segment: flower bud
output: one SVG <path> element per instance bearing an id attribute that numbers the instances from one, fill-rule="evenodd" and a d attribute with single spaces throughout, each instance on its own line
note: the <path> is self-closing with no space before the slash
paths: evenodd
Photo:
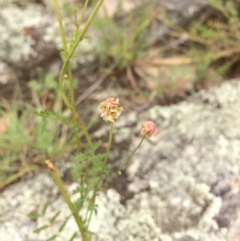
<path id="1" fill-rule="evenodd" d="M 121 113 L 122 113 L 123 109 L 120 105 L 119 103 L 119 99 L 111 98 L 107 98 L 103 103 L 102 101 L 99 105 L 99 108 L 101 112 L 101 117 L 107 122 L 113 123 L 117 120 Z"/>
<path id="2" fill-rule="evenodd" d="M 151 137 L 154 133 L 156 130 L 156 125 L 151 121 L 146 121 L 142 123 L 141 128 L 141 134 L 147 136 L 147 137 Z"/>

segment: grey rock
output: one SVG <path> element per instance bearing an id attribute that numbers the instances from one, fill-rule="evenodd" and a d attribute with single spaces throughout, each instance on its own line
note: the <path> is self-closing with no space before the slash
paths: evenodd
<path id="1" fill-rule="evenodd" d="M 105 193 L 100 193 L 97 200 L 99 206 L 98 215 L 93 218 L 91 228 L 96 234 L 95 240 L 111 241 L 116 240 L 150 240 L 173 241 L 179 240 L 214 241 L 225 241 L 239 236 L 239 218 L 237 214 L 239 209 L 239 191 L 238 178 L 240 174 L 239 151 L 240 127 L 240 101 L 238 97 L 240 93 L 240 80 L 233 80 L 211 90 L 198 93 L 182 103 L 167 107 L 155 106 L 145 112 L 136 115 L 136 123 L 148 119 L 154 120 L 158 127 L 158 133 L 152 138 L 146 141 L 133 158 L 132 163 L 138 160 L 138 168 L 129 174 L 130 190 L 134 190 L 134 195 L 132 199 L 127 200 L 125 205 L 120 204 L 122 197 L 114 190 L 109 190 Z M 0 235 L 4 240 L 23 241 L 38 241 L 46 239 L 55 230 L 68 212 L 49 175 L 43 173 L 28 181 L 14 185 L 0 194 L 0 210 L 1 216 Z M 25 215 L 29 212 L 41 210 L 41 205 L 48 200 L 52 203 L 49 216 L 59 209 L 62 211 L 57 224 L 54 224 L 51 230 L 47 230 L 39 236 L 32 234 L 32 230 L 47 221 L 47 217 L 39 220 L 31 220 Z M 62 236 L 67 238 L 76 228 L 72 219 Z M 137 131 L 129 149 L 132 149 L 138 142 Z M 66 186 L 70 193 L 75 184 Z M 123 128 L 121 124 L 118 128 Z"/>

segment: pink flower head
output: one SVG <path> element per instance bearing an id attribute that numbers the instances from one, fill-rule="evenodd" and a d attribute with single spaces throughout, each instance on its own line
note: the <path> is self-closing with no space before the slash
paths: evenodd
<path id="1" fill-rule="evenodd" d="M 146 121 L 142 123 L 141 128 L 141 134 L 147 136 L 147 137 L 151 137 L 154 133 L 156 130 L 156 125 L 151 121 Z"/>
<path id="2" fill-rule="evenodd" d="M 102 101 L 99 105 L 99 109 L 101 110 L 101 117 L 106 121 L 112 123 L 116 121 L 120 115 L 122 113 L 123 109 L 120 105 L 119 103 L 119 99 L 111 98 L 107 98 L 103 103 Z"/>

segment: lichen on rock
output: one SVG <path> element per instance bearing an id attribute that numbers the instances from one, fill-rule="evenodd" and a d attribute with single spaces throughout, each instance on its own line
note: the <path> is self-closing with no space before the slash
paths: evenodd
<path id="1" fill-rule="evenodd" d="M 35 40 L 30 36 L 31 28 L 44 28 L 49 21 L 49 15 L 47 15 L 43 8 L 36 4 L 28 4 L 25 8 L 21 8 L 13 4 L 9 4 L 1 9 L 0 15 L 1 23 L 0 29 L 1 37 L 0 57 L 14 63 L 16 63 L 22 60 L 25 61 L 32 57 L 36 57 L 37 52 L 34 48 Z"/>
<path id="2" fill-rule="evenodd" d="M 145 191 L 134 196 L 134 198 L 128 201 L 126 206 L 120 205 L 120 196 L 114 190 L 109 190 L 106 197 L 101 197 L 98 204 L 99 206 L 98 219 L 92 221 L 92 229 L 97 231 L 97 237 L 101 240 L 109 240 L 107 241 L 117 240 L 121 241 L 128 240 L 137 240 L 141 241 L 150 240 L 160 240 L 165 241 L 184 233 L 188 233 L 192 237 L 192 230 L 199 230 L 194 234 L 198 239 L 203 237 L 203 233 L 213 230 L 217 230 L 217 225 L 213 217 L 219 210 L 221 206 L 221 200 L 209 192 L 209 188 L 203 184 L 198 184 L 192 179 L 182 178 L 182 181 L 174 184 L 170 181 L 168 186 L 164 188 L 154 188 L 149 191 Z M 107 227 L 114 227 L 112 230 Z M 102 218 L 106 221 L 101 222 Z M 106 219 L 105 217 L 110 217 Z"/>
<path id="3" fill-rule="evenodd" d="M 1 22 L 0 29 L 1 38 L 0 47 L 0 58 L 9 63 L 28 69 L 32 67 L 39 67 L 39 65 L 47 65 L 51 64 L 52 56 L 58 56 L 62 48 L 62 42 L 56 17 L 53 8 L 44 6 L 39 4 L 27 4 L 22 7 L 12 3 L 6 4 L 0 3 L 1 7 L 0 18 Z M 95 58 L 92 51 L 95 47 L 95 42 L 93 38 L 91 39 L 86 39 L 81 42 L 74 57 L 71 61 L 75 68 L 79 64 L 90 62 Z M 77 29 L 72 18 L 64 15 L 63 18 L 63 25 L 64 23 L 67 38 L 70 39 L 70 34 Z M 56 57 L 54 59 L 56 63 Z"/>
<path id="4" fill-rule="evenodd" d="M 141 122 L 147 119 L 155 122 L 159 132 L 149 140 L 146 140 L 133 158 L 131 164 L 137 162 L 135 171 L 130 173 L 128 168 L 127 171 L 129 184 L 137 186 L 142 181 L 142 188 L 135 192 L 132 199 L 125 200 L 126 204 L 121 204 L 121 196 L 114 190 L 109 189 L 106 193 L 100 193 L 97 198 L 98 208 L 98 213 L 91 222 L 91 230 L 97 234 L 95 240 L 113 241 L 132 240 L 143 241 L 147 240 L 166 241 L 230 241 L 239 236 L 240 186 L 240 164 L 239 160 L 240 152 L 240 84 L 239 80 L 233 80 L 211 90 L 203 91 L 194 95 L 185 101 L 176 105 L 165 107 L 155 106 L 144 112 L 131 116 L 131 126 L 137 126 L 137 122 Z M 4 233 L 8 240 L 14 240 L 16 234 L 21 237 L 15 240 L 33 241 L 43 240 L 42 235 L 39 239 L 30 232 L 39 224 L 45 223 L 41 220 L 37 223 L 23 215 L 24 211 L 34 209 L 40 210 L 42 202 L 48 199 L 53 200 L 56 205 L 54 209 L 58 208 L 65 212 L 66 210 L 62 200 L 51 188 L 54 184 L 49 182 L 50 176 L 45 177 L 42 173 L 39 180 L 37 176 L 33 179 L 9 188 L 0 195 L 0 212 L 4 214 L 0 219 L 0 236 Z M 136 134 L 129 149 L 133 149 L 139 141 L 140 136 Z M 73 226 L 71 222 L 69 228 L 63 234 L 68 237 L 73 230 Z M 121 128 L 129 122 L 120 120 L 116 128 Z M 71 187 L 67 184 L 67 189 L 71 194 Z M 58 226 L 53 226 L 56 231 Z M 45 179 L 45 183 L 40 181 Z M 46 188 L 50 183 L 50 187 Z"/>

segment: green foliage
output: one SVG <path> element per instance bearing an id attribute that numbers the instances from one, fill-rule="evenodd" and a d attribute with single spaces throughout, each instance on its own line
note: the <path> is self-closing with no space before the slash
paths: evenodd
<path id="1" fill-rule="evenodd" d="M 211 0 L 209 3 L 215 13 L 211 18 L 204 19 L 201 21 L 194 21 L 190 28 L 189 33 L 190 39 L 199 44 L 200 43 L 205 49 L 205 53 L 207 60 L 204 56 L 201 62 L 205 61 L 209 61 L 209 65 L 214 65 L 218 73 L 225 76 L 231 71 L 232 67 L 239 59 L 235 54 L 240 52 L 239 44 L 240 38 L 240 18 L 238 8 L 238 2 L 231 0 L 227 1 L 223 1 Z M 193 45 L 194 48 L 197 48 L 196 45 Z"/>
<path id="2" fill-rule="evenodd" d="M 73 157 L 74 167 L 72 171 L 72 175 L 74 180 L 78 180 L 80 185 L 76 187 L 73 192 L 75 194 L 79 194 L 80 198 L 74 202 L 76 210 L 80 210 L 83 206 L 85 201 L 86 203 L 87 201 L 88 205 L 91 199 L 89 195 L 91 195 L 91 191 L 95 189 L 98 183 L 99 179 L 103 173 L 108 173 L 108 170 L 103 161 L 105 154 L 97 154 L 97 152 L 100 146 L 101 142 L 94 142 L 96 143 L 92 143 L 92 145 L 87 147 L 85 151 L 81 153 L 79 153 Z M 93 210 L 96 207 L 94 206 Z"/>
<path id="3" fill-rule="evenodd" d="M 73 241 L 77 236 L 77 232 L 75 232 L 71 237 L 69 240 L 69 241 Z"/>
<path id="4" fill-rule="evenodd" d="M 54 120 L 56 121 L 60 121 L 61 123 L 66 125 L 70 127 L 72 126 L 71 120 L 70 120 L 62 115 L 53 111 L 42 111 L 38 112 L 33 113 L 37 116 L 43 117 L 43 120 L 48 119 Z"/>
<path id="5" fill-rule="evenodd" d="M 71 4 L 67 4 L 65 3 L 63 7 L 63 10 L 69 14 L 76 14 L 78 10 L 76 6 L 75 8 L 75 6 Z"/>
<path id="6" fill-rule="evenodd" d="M 91 177 L 98 176 L 99 172 L 100 174 L 104 168 L 105 168 L 102 162 L 102 160 L 104 156 L 103 154 L 96 154 L 96 152 L 99 147 L 101 143 L 102 142 L 94 142 L 96 143 L 92 143 L 92 145 L 87 147 L 87 149 L 83 152 L 76 154 L 73 159 L 75 166 L 73 170 L 73 177 L 76 181 L 77 179 L 82 178 L 82 174 L 83 172 L 86 177 Z M 91 182 L 91 179 L 87 181 Z"/>
<path id="7" fill-rule="evenodd" d="M 33 232 L 38 234 L 42 232 L 42 231 L 46 229 L 51 228 L 52 224 L 56 221 L 61 212 L 60 211 L 56 211 L 49 219 L 48 223 L 45 224 L 35 229 Z M 37 218 L 41 218 L 47 216 L 49 216 L 48 215 L 47 211 L 49 207 L 49 203 L 48 202 L 44 204 L 40 213 L 32 213 L 28 214 L 28 217 L 34 220 Z M 46 241 L 48 241 L 55 240 L 60 234 L 64 229 L 67 223 L 72 215 L 69 215 L 65 220 L 60 226 L 57 233 L 46 239 Z M 73 238 L 77 237 L 77 233 L 74 233 L 71 238 L 70 240 L 74 240 Z"/>
<path id="8" fill-rule="evenodd" d="M 49 227 L 49 225 L 44 225 L 34 230 L 34 233 L 39 233 Z"/>
<path id="9" fill-rule="evenodd" d="M 37 110 L 35 112 L 35 120 L 33 132 L 35 139 L 30 141 L 31 145 L 40 153 L 46 154 L 41 159 L 45 161 L 57 186 L 70 211 L 70 214 L 60 225 L 57 232 L 46 240 L 55 240 L 65 228 L 70 217 L 74 217 L 83 241 L 89 241 L 92 233 L 90 232 L 89 227 L 93 214 L 97 214 L 96 198 L 99 190 L 104 186 L 104 181 L 111 179 L 115 175 L 111 175 L 107 165 L 112 142 L 113 130 L 113 123 L 108 123 L 110 128 L 108 142 L 106 150 L 103 154 L 100 151 L 101 141 L 93 142 L 89 134 L 89 130 L 83 119 L 84 113 L 77 113 L 75 102 L 74 81 L 71 66 L 71 60 L 76 53 L 76 50 L 79 44 L 86 35 L 86 32 L 101 5 L 104 0 L 99 0 L 82 29 L 81 23 L 84 18 L 86 7 L 89 1 L 85 1 L 83 12 L 79 18 L 76 7 L 69 5 L 65 5 L 65 10 L 73 17 L 76 28 L 68 37 L 66 36 L 62 17 L 60 13 L 58 1 L 53 1 L 59 25 L 59 28 L 62 40 L 62 52 L 63 64 L 60 71 L 58 86 L 52 75 L 45 75 L 39 70 L 39 81 L 33 80 L 29 85 L 32 89 Z M 117 28 L 108 18 L 105 18 L 101 26 L 102 30 L 108 30 L 107 25 L 113 31 L 116 44 L 112 40 L 108 33 L 104 31 L 104 49 L 108 48 L 109 43 L 114 43 L 110 47 L 110 51 L 106 53 L 106 58 L 115 58 L 114 63 L 122 70 L 131 66 L 135 63 L 147 46 L 145 36 L 149 23 L 149 18 L 150 8 L 138 18 L 129 17 L 127 21 L 122 24 L 121 28 Z M 62 179 L 51 160 L 58 151 L 62 151 L 68 142 L 74 143 L 73 162 L 72 176 L 78 185 L 73 192 L 74 196 L 73 202 L 65 187 Z M 48 222 L 35 230 L 35 233 L 39 233 L 52 226 L 54 222 L 58 220 L 61 211 L 56 211 L 50 218 L 48 215 Z M 107 114 L 116 116 L 116 109 L 120 110 L 118 99 L 114 102 L 111 97 L 107 104 Z M 145 137 L 144 135 L 138 145 L 115 174 L 118 175 L 123 167 L 125 166 L 142 143 Z M 31 214 L 35 218 L 40 218 L 47 215 L 48 204 L 45 204 L 40 214 Z M 73 240 L 77 237 L 78 233 L 74 233 L 69 240 Z M 63 127 L 67 127 L 67 131 L 62 139 Z M 65 117 L 63 110 L 67 111 L 71 114 Z M 86 141 L 81 137 L 85 137 Z"/>
<path id="10" fill-rule="evenodd" d="M 50 241 L 55 240 L 58 236 L 55 234 L 53 235 L 49 238 L 45 241 Z"/>
<path id="11" fill-rule="evenodd" d="M 41 217 L 43 217 L 46 213 L 47 210 L 49 206 L 49 202 L 46 202 L 43 206 L 41 212 L 39 213 L 34 213 L 36 212 L 28 214 L 28 217 L 34 220 L 35 219 Z"/>
<path id="12" fill-rule="evenodd" d="M 65 218 L 65 220 L 61 225 L 58 230 L 58 232 L 62 232 L 64 229 L 67 223 L 72 215 L 69 215 L 69 216 Z"/>
<path id="13" fill-rule="evenodd" d="M 41 213 L 42 217 L 43 216 L 45 215 L 47 210 L 49 206 L 49 202 L 46 202 L 43 207 Z"/>
<path id="14" fill-rule="evenodd" d="M 10 103 L 4 102 L 0 103 L 0 118 L 2 121 L 1 127 L 3 130 L 0 136 L 0 158 L 1 162 L 0 173 L 0 186 L 4 186 L 14 181 L 23 175 L 36 169 L 43 164 L 46 157 L 55 159 L 56 157 L 61 155 L 68 149 L 73 148 L 68 143 L 72 133 L 68 130 L 72 124 L 70 120 L 58 112 L 62 110 L 62 102 L 59 94 L 58 93 L 58 85 L 52 74 L 48 74 L 44 75 L 42 69 L 37 69 L 37 79 L 30 81 L 29 85 L 32 95 L 32 100 L 33 105 L 27 104 L 20 100 Z M 50 111 L 44 111 L 49 108 L 53 109 Z M 62 131 L 64 127 L 66 131 Z"/>
<path id="15" fill-rule="evenodd" d="M 59 79 L 59 85 L 53 92 L 59 93 L 65 105 L 71 114 L 71 118 L 66 118 L 62 113 L 62 105 L 58 108 L 49 111 L 45 107 L 35 114 L 42 119 L 42 124 L 39 128 L 35 128 L 40 137 L 37 143 L 39 149 L 50 152 L 48 151 L 52 140 L 57 140 L 60 133 L 55 132 L 58 136 L 52 135 L 52 139 L 48 137 L 49 132 L 48 125 L 51 121 L 60 122 L 69 127 L 74 134 L 75 144 L 77 147 L 77 152 L 75 157 L 76 165 L 73 172 L 75 177 L 79 182 L 79 187 L 75 192 L 80 192 L 80 198 L 76 201 L 76 205 L 71 201 L 63 185 L 62 180 L 53 166 L 53 163 L 48 160 L 47 164 L 50 169 L 54 179 L 76 222 L 83 240 L 85 241 L 89 240 L 87 233 L 88 228 L 85 223 L 83 218 L 79 216 L 78 212 L 86 200 L 91 203 L 90 207 L 94 206 L 95 194 L 93 199 L 90 195 L 90 191 L 99 189 L 100 178 L 102 174 L 103 165 L 96 174 L 96 170 L 100 164 L 100 155 L 96 155 L 95 151 L 97 150 L 100 144 L 93 144 L 89 135 L 88 130 L 82 118 L 82 116 L 77 113 L 75 104 L 74 81 L 71 68 L 71 59 L 75 54 L 77 47 L 84 37 L 89 26 L 101 5 L 104 0 L 99 0 L 83 29 L 80 29 L 82 19 L 84 18 L 85 11 L 84 9 L 79 22 L 77 14 L 77 8 L 70 5 L 65 5 L 65 9 L 68 13 L 73 15 L 76 28 L 70 35 L 69 40 L 65 34 L 63 22 L 60 12 L 58 1 L 53 1 L 57 17 L 63 46 L 63 50 L 61 53 L 64 62 L 61 69 Z M 51 83 L 51 78 L 43 78 L 43 85 L 42 85 L 35 81 L 29 85 L 37 92 L 44 90 L 44 85 Z M 49 220 L 49 225 L 45 225 L 34 231 L 36 232 L 40 232 L 51 225 L 57 218 L 60 212 L 56 212 Z M 83 150 L 81 136 L 80 130 L 84 134 L 89 146 L 84 152 Z M 59 231 L 63 230 L 69 218 L 67 218 L 60 227 Z M 73 240 L 76 238 L 77 234 L 75 232 L 69 240 Z M 47 240 L 54 240 L 58 234 L 55 234 Z M 94 173 L 89 172 L 91 166 L 96 169 Z M 89 185 L 93 180 L 96 180 L 93 185 Z M 86 1 L 84 7 L 88 6 L 88 1 Z M 100 177 L 95 176 L 101 173 Z M 89 222 L 88 215 L 86 221 Z M 55 123 L 55 128 L 58 127 Z"/>
<path id="16" fill-rule="evenodd" d="M 136 17 L 131 12 L 127 17 L 125 16 L 120 20 L 114 21 L 109 17 L 105 13 L 105 17 L 102 17 L 95 20 L 94 25 L 99 31 L 101 35 L 98 42 L 98 54 L 100 58 L 103 63 L 109 64 L 109 62 L 114 62 L 119 70 L 123 70 L 134 65 L 144 52 L 147 48 L 151 39 L 146 37 L 147 31 L 150 24 L 151 18 L 150 14 L 152 9 L 150 7 Z M 121 16 L 118 17 L 121 18 Z"/>
<path id="17" fill-rule="evenodd" d="M 35 91 L 39 94 L 43 93 L 44 91 L 49 90 L 53 91 L 55 93 L 59 92 L 58 91 L 58 85 L 56 80 L 53 74 L 49 73 L 45 75 L 43 71 L 43 69 L 39 68 L 36 69 L 37 78 L 30 81 L 29 81 L 28 85 L 31 89 Z"/>
<path id="18" fill-rule="evenodd" d="M 173 23 L 164 13 L 161 19 L 169 28 L 171 37 L 176 38 L 186 36 L 188 40 L 184 45 L 179 47 L 179 49 L 191 58 L 193 63 L 196 64 L 197 68 L 203 70 L 199 72 L 200 76 L 197 76 L 197 80 L 202 79 L 206 79 L 208 71 L 211 68 L 215 69 L 217 73 L 223 76 L 233 76 L 232 70 L 234 65 L 239 62 L 238 56 L 240 52 L 239 44 L 240 38 L 240 21 L 239 10 L 240 8 L 239 1 L 229 0 L 227 1 L 211 0 L 208 3 L 208 7 L 196 18 L 189 23 L 189 25 L 182 28 Z"/>

